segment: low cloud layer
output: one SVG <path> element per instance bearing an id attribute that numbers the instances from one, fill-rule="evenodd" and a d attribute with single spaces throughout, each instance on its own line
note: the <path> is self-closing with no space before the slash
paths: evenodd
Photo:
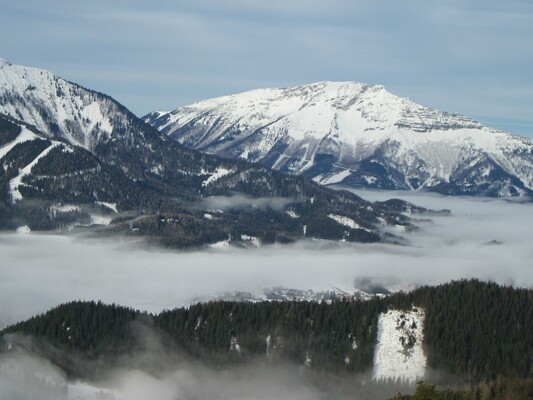
<path id="1" fill-rule="evenodd" d="M 247 208 L 264 209 L 271 209 L 278 210 L 282 209 L 292 201 L 288 199 L 280 197 L 273 197 L 253 198 L 237 194 L 230 196 L 213 196 L 205 198 L 201 204 L 201 208 L 213 210 L 223 210 Z"/>
<path id="2" fill-rule="evenodd" d="M 396 284 L 398 288 L 414 285 L 442 283 L 454 279 L 475 277 L 518 286 L 533 287 L 533 252 L 531 230 L 533 223 L 533 204 L 519 204 L 498 200 L 447 198 L 439 196 L 403 194 L 406 199 L 418 204 L 437 209 L 448 208 L 453 212 L 451 217 L 432 217 L 431 222 L 419 222 L 420 230 L 406 235 L 412 246 L 372 245 L 341 245 L 312 241 L 288 247 L 278 246 L 244 250 L 199 251 L 182 253 L 146 247 L 140 243 L 116 239 L 93 240 L 53 235 L 26 235 L 4 234 L 0 236 L 0 327 L 24 319 L 62 303 L 73 300 L 102 300 L 153 312 L 185 305 L 227 292 L 246 291 L 261 293 L 263 289 L 278 286 L 300 289 L 322 290 L 337 287 L 349 290 L 363 278 L 371 278 L 374 283 Z M 375 192 L 360 192 L 361 196 L 374 200 L 391 197 L 391 193 Z"/>
<path id="3" fill-rule="evenodd" d="M 169 361 L 172 357 L 162 345 L 130 355 L 111 370 L 101 369 L 98 380 L 89 382 L 68 380 L 64 373 L 47 360 L 30 350 L 19 349 L 0 355 L 0 399 L 20 398 L 45 400 L 49 399 L 90 400 L 104 399 L 113 400 L 143 400 L 151 398 L 161 400 L 225 399 L 240 400 L 269 400 L 273 399 L 304 400 L 323 399 L 326 393 L 338 399 L 353 399 L 356 391 L 360 389 L 359 381 L 367 376 L 337 377 L 331 386 L 326 383 L 331 377 L 326 373 L 320 373 L 318 382 L 317 373 L 302 366 L 286 362 L 269 362 L 266 358 L 251 360 L 244 365 L 233 365 L 222 368 L 212 368 L 195 361 L 185 360 L 179 356 L 172 362 L 167 362 L 161 367 L 161 359 Z M 141 362 L 143 369 L 133 368 L 132 357 Z M 150 340 L 157 340 L 150 331 L 146 333 Z M 25 340 L 19 336 L 18 340 Z"/>

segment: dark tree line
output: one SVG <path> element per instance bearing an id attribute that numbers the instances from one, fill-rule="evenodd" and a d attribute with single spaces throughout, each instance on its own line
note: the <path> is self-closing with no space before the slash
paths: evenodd
<path id="1" fill-rule="evenodd" d="M 498 375 L 526 377 L 533 377 L 533 290 L 501 286 L 494 283 L 487 283 L 475 280 L 460 281 L 435 287 L 422 287 L 406 295 L 400 295 L 390 298 L 391 303 L 405 307 L 409 304 L 415 304 L 426 308 L 426 319 L 424 329 L 424 342 L 429 368 L 441 369 L 472 380 L 488 378 L 495 379 Z"/>
<path id="2" fill-rule="evenodd" d="M 323 302 L 261 302 L 257 303 L 221 302 L 200 303 L 189 307 L 165 311 L 157 315 L 148 315 L 126 308 L 98 303 L 75 302 L 60 306 L 47 313 L 9 327 L 3 333 L 17 332 L 29 335 L 90 357 L 112 358 L 135 348 L 137 337 L 131 334 L 131 323 L 142 323 L 164 338 L 170 349 L 176 349 L 192 358 L 214 365 L 241 363 L 256 357 L 272 360 L 290 361 L 317 370 L 356 373 L 371 370 L 372 366 L 379 314 L 390 308 L 409 309 L 414 305 L 425 308 L 426 316 L 424 327 L 424 349 L 430 369 L 454 377 L 453 382 L 472 383 L 499 378 L 533 378 L 533 290 L 509 288 L 473 280 L 456 282 L 436 287 L 423 287 L 406 294 L 402 293 L 385 298 L 366 301 L 335 300 L 330 304 Z M 439 378 L 428 373 L 427 379 L 437 382 Z"/>

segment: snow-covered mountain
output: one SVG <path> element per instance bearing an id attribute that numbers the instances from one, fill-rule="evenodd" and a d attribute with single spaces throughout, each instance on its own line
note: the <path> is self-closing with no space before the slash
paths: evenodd
<path id="1" fill-rule="evenodd" d="M 110 138 L 115 127 L 118 128 L 118 122 L 115 117 L 121 111 L 119 105 L 112 99 L 69 82 L 43 69 L 15 65 L 0 59 L 0 112 L 31 124 L 41 131 L 47 133 L 51 136 L 66 140 L 71 144 L 76 145 L 92 150 L 100 143 Z M 123 130 L 128 128 L 123 126 Z"/>
<path id="2" fill-rule="evenodd" d="M 278 89 L 262 89 L 203 101 L 168 112 L 153 112 L 144 117 L 146 121 L 167 135 L 190 147 L 204 152 L 261 163 L 281 171 L 307 176 L 322 184 L 340 184 L 359 187 L 414 190 L 423 189 L 449 194 L 466 194 L 496 196 L 523 195 L 533 192 L 533 141 L 528 139 L 488 128 L 464 116 L 442 112 L 419 105 L 409 99 L 398 97 L 390 93 L 382 86 L 372 86 L 354 82 L 320 82 L 292 88 Z"/>
<path id="3" fill-rule="evenodd" d="M 57 229 L 80 222 L 87 225 L 102 220 L 102 213 L 112 214 L 104 218 L 107 225 L 115 218 L 108 230 L 137 235 L 146 235 L 171 246 L 186 246 L 232 242 L 244 246 L 253 243 L 289 242 L 305 237 L 336 240 L 373 242 L 392 237 L 381 228 L 388 225 L 410 227 L 409 219 L 394 205 L 386 203 L 368 203 L 354 194 L 327 189 L 305 178 L 284 174 L 261 165 L 209 155 L 188 148 L 169 138 L 137 117 L 109 96 L 86 89 L 41 69 L 19 66 L 0 60 L 0 166 L 0 229 L 15 229 L 28 225 L 29 229 Z"/>

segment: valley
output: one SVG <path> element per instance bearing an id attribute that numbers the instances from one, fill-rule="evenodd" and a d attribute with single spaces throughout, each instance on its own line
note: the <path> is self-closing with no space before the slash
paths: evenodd
<path id="1" fill-rule="evenodd" d="M 531 242 L 533 150 L 531 140 L 486 127 L 469 118 L 424 107 L 386 91 L 383 86 L 348 82 L 325 82 L 282 89 L 264 89 L 203 101 L 168 112 L 151 113 L 141 119 L 109 96 L 68 81 L 48 71 L 0 60 L 0 332 L 0 398 L 56 399 L 164 399 L 232 398 L 388 399 L 397 394 L 441 389 L 455 400 L 485 388 L 528 388 L 533 371 Z"/>

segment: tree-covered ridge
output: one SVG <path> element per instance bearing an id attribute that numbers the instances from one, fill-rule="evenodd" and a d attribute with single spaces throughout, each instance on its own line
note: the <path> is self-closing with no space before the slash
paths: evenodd
<path id="1" fill-rule="evenodd" d="M 222 362 L 226 360 L 229 351 L 231 357 L 246 358 L 259 355 L 272 359 L 285 359 L 319 369 L 332 370 L 364 371 L 372 365 L 373 349 L 376 338 L 377 312 L 382 305 L 377 302 L 345 302 L 339 301 L 331 304 L 310 302 L 272 302 L 254 303 L 214 302 L 206 304 L 198 304 L 187 309 L 179 309 L 163 312 L 155 318 L 155 324 L 164 331 L 182 348 L 186 348 L 193 356 L 208 360 L 214 355 Z"/>
<path id="2" fill-rule="evenodd" d="M 91 152 L 83 147 L 52 139 L 45 133 L 28 124 L 0 114 L 0 163 L 3 167 L 0 171 L 0 229 L 14 229 L 26 225 L 32 230 L 70 229 L 75 226 L 91 225 L 91 214 L 101 214 L 101 203 L 112 204 L 119 214 L 110 216 L 117 221 L 106 229 L 107 233 L 142 236 L 155 243 L 179 248 L 208 245 L 228 238 L 242 246 L 241 235 L 256 237 L 262 243 L 285 243 L 308 238 L 364 242 L 395 241 L 399 239 L 379 230 L 383 223 L 412 228 L 410 219 L 396 209 L 385 205 L 368 203 L 352 193 L 330 190 L 302 177 L 290 176 L 245 161 L 220 159 L 186 149 L 174 141 L 167 142 L 152 128 L 137 120 L 139 135 L 130 138 L 132 126 L 128 127 L 127 141 L 111 139 L 97 146 L 98 151 Z M 231 203 L 230 196 L 247 199 L 248 205 L 239 205 L 219 212 L 207 220 L 205 214 L 210 211 L 209 199 L 219 199 Z M 356 228 L 331 220 L 330 214 L 356 221 Z M 254 201 L 259 198 L 271 200 L 271 205 L 256 207 Z M 218 171 L 225 171 L 216 179 L 210 179 Z M 20 195 L 13 199 L 14 185 Z M 12 182 L 24 170 L 19 182 Z"/>
<path id="3" fill-rule="evenodd" d="M 86 354 L 90 356 L 97 355 L 99 351 L 109 346 L 114 347 L 126 340 L 129 335 L 127 327 L 128 322 L 132 321 L 142 314 L 132 309 L 115 305 L 107 305 L 100 302 L 88 302 L 76 301 L 55 307 L 46 313 L 32 318 L 25 322 L 6 329 L 5 332 L 15 332 L 37 338 L 47 338 L 54 344 L 60 344 L 68 350 L 72 349 Z"/>
<path id="4" fill-rule="evenodd" d="M 533 289 L 521 289 L 473 280 L 456 282 L 435 287 L 422 287 L 409 294 L 396 297 L 405 305 L 410 302 L 426 307 L 425 336 L 425 348 L 430 368 L 447 370 L 459 376 L 472 379 L 495 378 L 499 375 L 514 375 L 522 377 L 533 377 Z"/>
<path id="5" fill-rule="evenodd" d="M 79 352 L 89 358 L 99 357 L 112 358 L 136 348 L 138 336 L 131 334 L 131 323 L 141 323 L 163 338 L 169 347 L 211 365 L 221 365 L 249 360 L 258 357 L 269 360 L 286 360 L 318 370 L 351 373 L 369 371 L 372 367 L 379 314 L 390 308 L 408 310 L 414 305 L 425 308 L 426 318 L 424 325 L 424 349 L 430 369 L 426 378 L 436 382 L 443 373 L 458 382 L 477 382 L 498 377 L 533 378 L 533 290 L 508 287 L 472 280 L 455 282 L 435 287 L 422 287 L 411 292 L 365 301 L 336 300 L 331 303 L 301 302 L 262 302 L 254 303 L 220 302 L 201 303 L 185 308 L 164 311 L 157 315 L 148 315 L 114 305 L 78 302 L 62 305 L 47 313 L 9 327 L 2 333 L 23 333 L 48 342 L 60 348 Z"/>

